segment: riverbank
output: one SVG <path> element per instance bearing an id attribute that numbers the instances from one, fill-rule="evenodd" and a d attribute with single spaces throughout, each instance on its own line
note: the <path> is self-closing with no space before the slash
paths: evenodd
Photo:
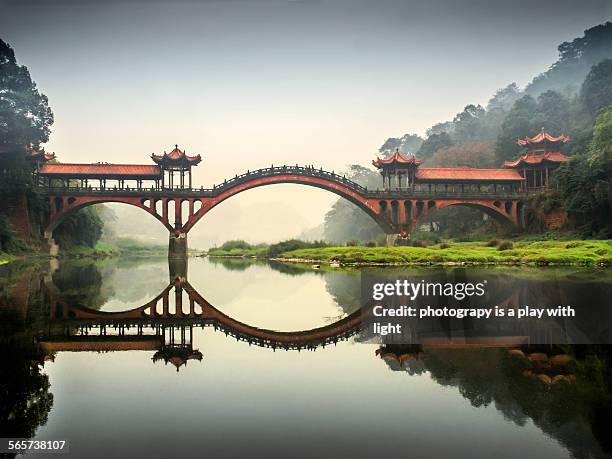
<path id="1" fill-rule="evenodd" d="M 61 248 L 58 256 L 59 258 L 76 259 L 87 258 L 96 259 L 109 258 L 121 256 L 134 257 L 167 256 L 168 246 L 145 243 L 129 239 L 120 239 L 112 243 L 99 242 L 93 247 L 81 245 L 72 245 L 68 247 Z M 26 246 L 18 252 L 14 253 L 0 252 L 0 265 L 21 259 L 45 259 L 49 258 L 49 254 L 41 252 L 39 247 L 37 248 Z"/>
<path id="2" fill-rule="evenodd" d="M 279 261 L 315 263 L 339 263 L 343 265 L 426 265 L 435 264 L 446 265 L 469 264 L 475 265 L 496 264 L 518 265 L 523 264 L 545 266 L 549 265 L 586 266 L 612 266 L 612 240 L 575 240 L 571 241 L 529 241 L 445 242 L 425 247 L 402 246 L 398 247 L 341 246 L 297 249 L 283 252 L 271 259 Z M 253 257 L 249 254 L 238 254 L 235 250 L 233 254 L 208 254 L 212 257 L 219 256 L 236 256 Z"/>

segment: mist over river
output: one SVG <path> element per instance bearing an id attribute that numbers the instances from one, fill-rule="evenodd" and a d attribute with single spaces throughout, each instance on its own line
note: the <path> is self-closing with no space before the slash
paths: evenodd
<path id="1" fill-rule="evenodd" d="M 558 384 L 547 384 L 527 374 L 524 365 L 503 348 L 448 349 L 363 343 L 350 327 L 350 319 L 361 307 L 361 271 L 314 269 L 310 266 L 231 259 L 190 258 L 187 266 L 170 266 L 166 258 L 119 258 L 99 260 L 63 260 L 59 262 L 16 262 L 0 267 L 0 347 L 2 355 L 0 437 L 68 440 L 72 457 L 238 457 L 247 452 L 248 457 L 481 457 L 514 458 L 612 457 L 609 422 L 612 409 L 610 345 L 536 346 L 521 348 L 525 354 L 570 355 L 572 363 L 560 370 L 553 365 L 540 370 L 540 375 L 563 376 Z M 524 295 L 540 304 L 598 305 L 602 312 L 601 337 L 609 332 L 612 273 L 606 269 L 454 268 L 368 269 L 379 276 L 421 276 L 473 282 L 488 280 L 488 289 L 502 299 Z M 217 314 L 214 320 L 197 319 L 199 311 Z"/>

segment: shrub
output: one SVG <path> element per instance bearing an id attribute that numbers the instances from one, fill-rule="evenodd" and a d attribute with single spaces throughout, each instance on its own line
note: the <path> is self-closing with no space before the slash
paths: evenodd
<path id="1" fill-rule="evenodd" d="M 579 242 L 575 241 L 576 242 L 571 242 L 566 244 L 565 248 L 568 249 L 579 247 L 581 245 L 583 245 Z"/>
<path id="2" fill-rule="evenodd" d="M 348 247 L 354 247 L 358 246 L 358 241 L 354 240 L 351 240 L 346 243 L 347 248 Z"/>
<path id="3" fill-rule="evenodd" d="M 496 239 L 492 239 L 485 245 L 488 247 L 497 247 L 500 243 L 500 241 Z"/>
<path id="4" fill-rule="evenodd" d="M 277 256 L 282 253 L 300 249 L 313 248 L 320 248 L 329 246 L 325 242 L 321 241 L 308 242 L 294 239 L 285 241 L 270 245 L 268 249 L 268 256 L 273 258 Z"/>
<path id="5" fill-rule="evenodd" d="M 376 247 L 377 245 L 375 241 L 369 241 L 364 245 L 367 247 Z"/>
<path id="6" fill-rule="evenodd" d="M 446 243 L 441 243 L 439 246 L 440 249 L 446 249 L 450 248 L 450 245 Z"/>
<path id="7" fill-rule="evenodd" d="M 501 241 L 498 246 L 498 250 L 501 251 L 508 250 L 513 248 L 513 244 L 511 241 L 507 241 Z"/>
<path id="8" fill-rule="evenodd" d="M 252 245 L 247 242 L 243 240 L 229 240 L 231 241 L 227 241 L 220 247 L 219 248 L 225 251 L 230 251 L 236 249 L 243 250 L 247 250 L 252 248 Z"/>

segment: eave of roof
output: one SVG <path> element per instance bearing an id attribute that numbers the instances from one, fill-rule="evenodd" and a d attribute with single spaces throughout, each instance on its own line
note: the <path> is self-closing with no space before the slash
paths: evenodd
<path id="1" fill-rule="evenodd" d="M 547 152 L 538 154 L 528 153 L 522 155 L 514 161 L 504 161 L 504 167 L 511 168 L 523 165 L 533 165 L 540 164 L 546 162 L 557 164 L 563 162 L 568 161 L 569 157 L 560 152 Z"/>

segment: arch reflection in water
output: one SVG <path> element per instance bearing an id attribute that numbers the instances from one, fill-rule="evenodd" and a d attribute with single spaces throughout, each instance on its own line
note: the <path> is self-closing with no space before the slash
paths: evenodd
<path id="1" fill-rule="evenodd" d="M 239 340 L 262 347 L 289 350 L 311 350 L 348 339 L 359 331 L 361 323 L 361 311 L 356 312 L 329 325 L 313 329 L 285 332 L 254 327 L 231 318 L 212 305 L 197 292 L 186 279 L 177 276 L 161 293 L 149 302 L 135 309 L 119 312 L 104 312 L 70 305 L 59 298 L 53 298 L 50 313 L 50 334 L 39 342 L 40 349 L 47 358 L 61 351 L 107 351 L 140 350 L 156 351 L 152 361 L 162 360 L 179 368 L 190 360 L 202 360 L 202 353 L 192 347 L 193 327 L 211 327 Z"/>

